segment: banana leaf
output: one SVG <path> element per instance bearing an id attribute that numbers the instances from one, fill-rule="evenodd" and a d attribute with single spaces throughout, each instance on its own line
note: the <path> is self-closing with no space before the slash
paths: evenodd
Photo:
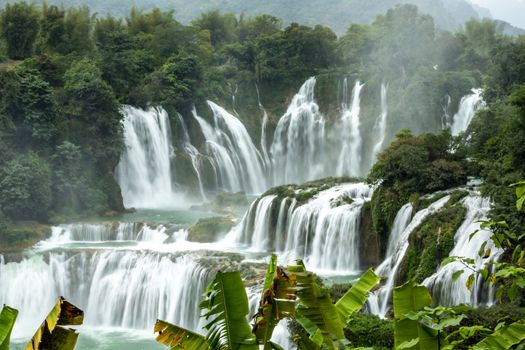
<path id="1" fill-rule="evenodd" d="M 52 349 L 59 350 L 72 350 L 76 345 L 78 334 L 75 330 L 69 328 L 61 327 L 68 325 L 82 325 L 84 316 L 83 311 L 65 300 L 62 296 L 57 302 L 26 347 L 26 350 Z"/>
<path id="2" fill-rule="evenodd" d="M 416 320 L 411 320 L 405 316 L 412 312 L 416 312 L 426 307 L 430 307 L 432 303 L 432 298 L 427 288 L 410 281 L 404 285 L 394 289 L 393 297 L 395 324 L 394 323 L 395 349 L 399 348 L 417 350 L 438 350 L 438 340 L 437 333 L 422 324 Z"/>
<path id="3" fill-rule="evenodd" d="M 204 327 L 208 332 L 206 337 L 211 350 L 258 350 L 255 337 L 251 332 L 250 326 L 246 318 L 249 312 L 248 300 L 244 286 L 239 272 L 218 272 L 214 279 L 207 288 L 200 306 L 203 311 L 202 315 L 208 322 Z"/>
<path id="4" fill-rule="evenodd" d="M 525 340 L 525 323 L 521 321 L 502 327 L 478 343 L 472 348 L 475 350 L 504 350 L 511 349 L 513 346 L 522 342 Z"/>
<path id="5" fill-rule="evenodd" d="M 324 344 L 330 348 L 336 348 L 334 341 L 338 343 L 345 342 L 344 331 L 344 325 L 335 306 L 332 301 L 328 291 L 323 287 L 319 286 L 315 281 L 315 277 L 313 273 L 306 271 L 305 267 L 302 261 L 298 260 L 296 265 L 291 265 L 286 269 L 297 277 L 297 295 L 300 302 L 296 309 L 296 319 L 308 333 L 312 337 L 320 330 Z"/>
<path id="6" fill-rule="evenodd" d="M 352 315 L 361 310 L 366 302 L 369 291 L 375 286 L 376 286 L 380 279 L 375 273 L 373 269 L 369 269 L 351 288 L 335 305 L 342 319 L 347 323 L 348 323 Z"/>
<path id="7" fill-rule="evenodd" d="M 168 346 L 173 350 L 181 349 L 188 350 L 206 350 L 210 348 L 205 337 L 201 335 L 158 319 L 154 328 L 154 332 L 158 334 L 156 340 L 161 343 Z"/>
<path id="8" fill-rule="evenodd" d="M 18 310 L 15 309 L 8 306 L 4 305 L 2 310 L 0 314 L 0 350 L 9 350 L 10 340 L 10 336 L 18 314 Z"/>
<path id="9" fill-rule="evenodd" d="M 276 256 L 272 255 L 265 281 L 266 288 L 263 292 L 257 313 L 254 317 L 255 322 L 252 331 L 255 335 L 258 343 L 264 345 L 265 349 L 271 349 L 273 345 L 269 343 L 274 329 L 282 318 L 289 318 L 293 317 L 295 313 L 297 288 L 296 287 L 297 282 L 295 275 L 290 274 L 280 267 L 276 266 Z"/>

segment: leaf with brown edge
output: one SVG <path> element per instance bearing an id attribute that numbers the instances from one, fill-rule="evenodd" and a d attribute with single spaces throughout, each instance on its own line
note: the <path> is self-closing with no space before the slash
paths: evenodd
<path id="1" fill-rule="evenodd" d="M 71 350 L 75 347 L 78 335 L 74 329 L 66 328 L 61 326 L 74 325 L 82 325 L 84 314 L 82 310 L 60 297 L 55 305 L 46 318 L 42 323 L 25 349 L 30 350 L 57 349 L 55 350 Z"/>
<path id="2" fill-rule="evenodd" d="M 153 332 L 158 333 L 156 340 L 160 343 L 166 345 L 172 349 L 199 350 L 205 350 L 209 348 L 206 338 L 201 335 L 161 320 L 157 320 Z"/>

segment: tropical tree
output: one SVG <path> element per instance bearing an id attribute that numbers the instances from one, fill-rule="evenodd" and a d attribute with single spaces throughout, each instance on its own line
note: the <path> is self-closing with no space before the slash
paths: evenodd
<path id="1" fill-rule="evenodd" d="M 253 317 L 254 323 L 251 331 L 247 319 L 249 308 L 245 289 L 239 272 L 218 273 L 205 292 L 204 299 L 200 305 L 207 323 L 204 327 L 207 331 L 206 337 L 160 320 L 155 325 L 158 341 L 174 349 L 192 349 L 196 350 L 213 349 L 258 349 L 258 345 L 262 345 L 265 349 L 281 349 L 278 345 L 270 341 L 273 330 L 280 320 L 293 317 L 302 325 L 309 336 L 296 339 L 300 346 L 310 349 L 339 349 L 349 344 L 344 335 L 344 328 L 349 318 L 363 307 L 368 292 L 378 283 L 379 279 L 372 270 L 367 271 L 337 303 L 333 304 L 327 289 L 316 283 L 315 275 L 307 270 L 301 260 L 285 268 L 277 266 L 277 257 L 273 255 L 265 278 L 263 292 L 257 314 Z"/>
<path id="2" fill-rule="evenodd" d="M 7 45 L 7 55 L 13 59 L 22 59 L 30 56 L 33 52 L 33 47 L 39 30 L 38 15 L 33 4 L 28 4 L 24 2 L 20 2 L 13 4 L 7 4 L 0 17 L 0 33 Z"/>

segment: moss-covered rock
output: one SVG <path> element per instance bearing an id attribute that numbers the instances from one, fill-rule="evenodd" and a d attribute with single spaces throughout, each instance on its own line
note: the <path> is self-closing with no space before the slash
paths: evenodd
<path id="1" fill-rule="evenodd" d="M 400 282 L 412 279 L 420 283 L 426 278 L 432 275 L 439 266 L 442 260 L 449 255 L 454 246 L 454 235 L 464 219 L 466 212 L 466 208 L 458 201 L 450 201 L 447 205 L 436 213 L 430 216 L 418 227 L 413 231 L 409 239 L 410 244 L 401 267 L 398 278 Z"/>
<path id="2" fill-rule="evenodd" d="M 278 199 L 290 198 L 294 198 L 298 201 L 297 206 L 304 204 L 320 192 L 328 189 L 337 185 L 345 183 L 357 182 L 361 179 L 350 177 L 328 177 L 320 179 L 306 182 L 302 184 L 290 184 L 273 187 L 265 192 L 261 197 L 272 195 L 276 195 Z M 349 202 L 348 200 L 343 200 L 339 205 L 347 204 L 351 202 L 351 197 Z M 335 206 L 338 206 L 336 202 Z"/>
<path id="3" fill-rule="evenodd" d="M 374 231 L 377 233 L 380 245 L 380 251 L 382 257 L 386 250 L 388 242 L 388 238 L 391 231 L 392 225 L 398 212 L 404 204 L 406 204 L 409 199 L 410 195 L 390 187 L 381 186 L 375 190 L 371 202 L 371 212 L 373 227 Z"/>
<path id="4" fill-rule="evenodd" d="M 200 219 L 193 225 L 188 228 L 188 240 L 194 242 L 213 242 L 217 240 L 220 236 L 225 234 L 231 230 L 235 223 L 232 218 L 226 217 L 213 217 Z"/>
<path id="5" fill-rule="evenodd" d="M 360 234 L 359 247 L 361 266 L 362 269 L 378 266 L 381 261 L 381 242 L 378 234 L 375 230 L 373 224 L 371 208 L 371 202 L 365 203 L 361 212 L 360 227 Z"/>
<path id="6" fill-rule="evenodd" d="M 51 227 L 47 225 L 32 221 L 24 221 L 10 222 L 0 221 L 0 252 L 11 252 L 25 249 L 31 247 L 40 241 L 48 238 L 51 234 Z"/>

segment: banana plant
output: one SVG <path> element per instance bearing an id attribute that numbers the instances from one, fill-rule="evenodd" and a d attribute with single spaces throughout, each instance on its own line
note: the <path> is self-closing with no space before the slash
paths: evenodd
<path id="1" fill-rule="evenodd" d="M 525 344 L 525 322 L 523 320 L 507 325 L 502 324 L 498 325 L 493 333 L 475 345 L 474 344 L 473 350 L 506 350 L 514 348 L 514 346 L 519 344 L 523 347 Z"/>
<path id="2" fill-rule="evenodd" d="M 372 269 L 368 270 L 336 304 L 334 304 L 327 289 L 318 285 L 315 281 L 315 275 L 305 269 L 304 263 L 299 259 L 295 265 L 288 266 L 288 270 L 297 276 L 298 296 L 300 302 L 296 310 L 296 320 L 300 323 L 310 336 L 309 339 L 298 339 L 307 348 L 318 349 L 322 348 L 333 349 L 345 348 L 349 345 L 344 335 L 344 329 L 350 318 L 364 306 L 368 292 L 379 282 L 379 278 Z"/>
<path id="3" fill-rule="evenodd" d="M 4 305 L 2 310 L 0 314 L 0 350 L 9 350 L 10 336 L 18 314 L 18 310 Z"/>
<path id="4" fill-rule="evenodd" d="M 254 317 L 254 325 L 251 331 L 255 334 L 258 344 L 264 345 L 264 349 L 271 349 L 277 346 L 270 342 L 273 331 L 281 319 L 294 317 L 296 304 L 297 292 L 297 278 L 281 267 L 277 266 L 277 259 L 276 255 L 272 255 L 270 261 L 263 288 L 263 292 L 261 298 L 257 314 Z"/>
<path id="5" fill-rule="evenodd" d="M 174 349 L 207 350 L 256 350 L 261 345 L 267 350 L 273 349 L 282 350 L 279 346 L 270 341 L 274 328 L 281 319 L 294 317 L 310 335 L 300 340 L 301 348 L 308 349 L 332 349 L 345 348 L 348 344 L 344 336 L 344 328 L 349 318 L 363 307 L 368 292 L 378 283 L 379 279 L 371 269 L 334 305 L 327 290 L 315 282 L 315 275 L 307 270 L 301 260 L 285 269 L 277 265 L 277 257 L 273 254 L 264 280 L 263 291 L 257 314 L 254 317 L 254 324 L 251 331 L 246 317 L 249 311 L 247 295 L 239 272 L 218 273 L 207 289 L 200 306 L 203 311 L 202 316 L 208 321 L 204 327 L 207 331 L 206 337 L 160 320 L 156 324 L 157 341 Z"/>
<path id="6" fill-rule="evenodd" d="M 67 328 L 62 326 L 81 325 L 83 322 L 84 315 L 83 311 L 65 300 L 64 298 L 60 297 L 53 308 L 38 329 L 31 340 L 27 345 L 25 350 L 55 349 L 60 350 L 71 350 L 75 347 L 78 337 L 78 333 L 73 329 Z"/>
<path id="7" fill-rule="evenodd" d="M 400 287 L 394 289 L 393 297 L 394 317 L 395 321 L 394 325 L 395 349 L 430 350 L 435 350 L 439 349 L 437 333 L 433 330 L 417 320 L 412 319 L 409 315 L 431 306 L 432 302 L 431 296 L 427 288 L 411 281 Z"/>
<path id="8" fill-rule="evenodd" d="M 65 300 L 64 298 L 60 297 L 55 305 L 25 348 L 25 350 L 42 350 L 46 349 L 63 350 L 72 350 L 76 345 L 78 334 L 75 330 L 63 327 L 70 325 L 81 325 L 83 322 L 83 311 Z M 9 350 L 10 336 L 19 311 L 8 306 L 4 306 L 0 315 L 0 350 Z"/>

